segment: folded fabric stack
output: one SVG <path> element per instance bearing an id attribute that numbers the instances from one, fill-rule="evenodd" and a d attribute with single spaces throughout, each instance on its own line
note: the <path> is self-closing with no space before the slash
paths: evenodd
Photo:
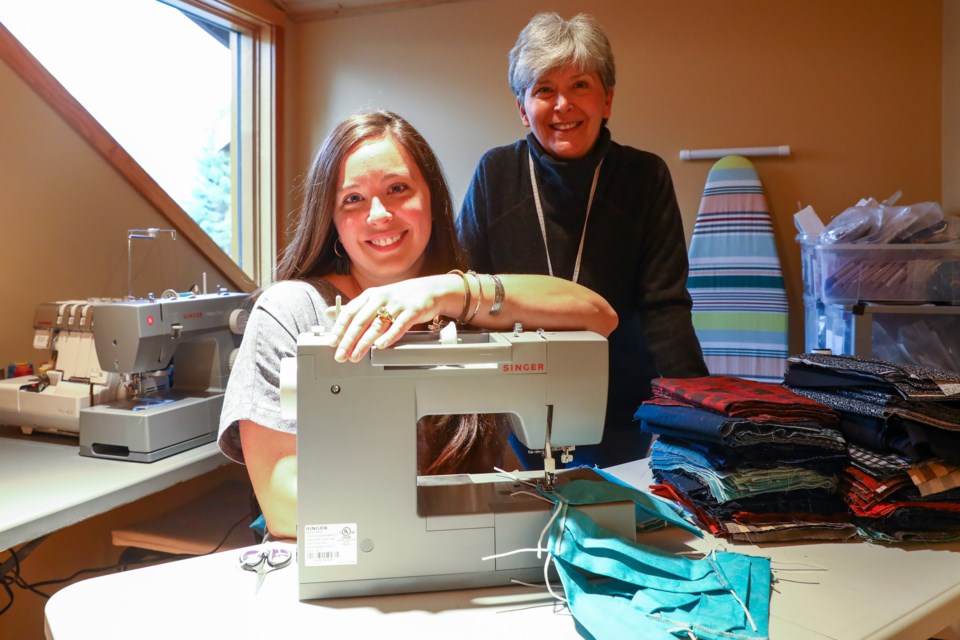
<path id="1" fill-rule="evenodd" d="M 909 540 L 939 541 L 960 539 L 960 373 L 853 356 L 814 354 L 789 357 L 784 386 L 795 393 L 834 408 L 840 416 L 840 429 L 848 442 L 851 462 L 844 474 L 841 490 L 862 536 L 870 540 L 889 542 Z"/>
<path id="2" fill-rule="evenodd" d="M 642 404 L 636 414 L 642 429 L 658 435 L 651 451 L 651 469 L 658 484 L 651 488 L 655 494 L 675 500 L 690 510 L 707 530 L 717 536 L 754 542 L 820 539 L 846 539 L 857 534 L 838 491 L 838 480 L 849 460 L 837 413 L 823 404 L 791 392 L 779 385 L 755 382 L 731 376 L 710 376 L 686 379 L 658 379 L 653 381 L 654 397 Z"/>

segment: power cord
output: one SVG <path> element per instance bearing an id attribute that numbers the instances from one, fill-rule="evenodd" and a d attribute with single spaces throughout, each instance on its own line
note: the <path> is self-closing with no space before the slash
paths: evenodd
<path id="1" fill-rule="evenodd" d="M 12 586 L 29 591 L 45 599 L 49 599 L 51 595 L 39 590 L 39 588 L 69 582 L 81 575 L 91 573 L 103 573 L 111 571 L 119 572 L 130 566 L 153 564 L 156 560 L 150 559 L 131 562 L 116 563 L 100 567 L 81 569 L 67 577 L 31 583 L 24 580 L 21 575 L 20 559 L 15 549 L 9 549 L 10 556 L 3 564 L 12 560 L 14 566 L 0 581 L 8 600 L 0 609 L 0 616 L 6 613 L 13 605 L 15 596 Z M 212 550 L 198 554 L 184 554 L 184 557 L 199 557 L 213 554 L 221 549 L 235 529 L 246 521 L 251 520 L 254 515 L 254 510 L 246 514 L 231 526 L 219 542 Z"/>
<path id="2" fill-rule="evenodd" d="M 7 595 L 8 601 L 6 605 L 5 604 L 1 610 L 0 608 L 0 616 L 1 616 L 12 607 L 14 599 L 14 594 L 12 590 L 7 581 L 5 576 L 0 584 L 3 588 Z"/>

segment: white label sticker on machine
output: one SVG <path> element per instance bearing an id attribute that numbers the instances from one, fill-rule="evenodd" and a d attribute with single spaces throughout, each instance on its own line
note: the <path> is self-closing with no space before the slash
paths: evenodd
<path id="1" fill-rule="evenodd" d="M 304 526 L 304 538 L 305 566 L 325 566 L 357 564 L 357 523 L 344 523 L 342 524 L 328 524 L 308 525 Z"/>

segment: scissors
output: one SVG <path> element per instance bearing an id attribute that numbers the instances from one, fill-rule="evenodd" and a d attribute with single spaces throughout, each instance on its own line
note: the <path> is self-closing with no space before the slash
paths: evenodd
<path id="1" fill-rule="evenodd" d="M 272 547 L 267 549 L 250 549 L 242 553 L 240 557 L 240 565 L 244 570 L 256 572 L 258 576 L 254 592 L 258 593 L 267 573 L 276 569 L 280 569 L 290 564 L 292 557 L 291 551 L 282 548 Z"/>

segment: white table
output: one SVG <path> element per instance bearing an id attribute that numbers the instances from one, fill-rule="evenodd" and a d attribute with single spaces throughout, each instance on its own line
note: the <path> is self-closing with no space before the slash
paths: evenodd
<path id="1" fill-rule="evenodd" d="M 45 611 L 47 637 L 51 640 L 71 640 L 75 638 L 129 638 L 210 637 L 241 638 L 288 637 L 358 637 L 479 638 L 506 637 L 579 638 L 568 611 L 556 605 L 545 591 L 513 587 L 300 602 L 297 596 L 297 573 L 295 565 L 268 575 L 259 595 L 252 595 L 254 576 L 237 568 L 238 552 L 233 551 L 90 579 L 65 587 L 48 601 Z M 770 636 L 773 640 L 856 639 L 927 639 L 960 619 L 960 544 L 884 546 L 861 543 L 770 544 L 761 546 L 726 543 L 710 537 L 704 540 L 673 528 L 638 536 L 640 541 L 674 552 L 720 548 L 771 557 L 778 579 L 771 600 Z M 619 469 L 617 475 L 635 480 L 643 477 L 643 470 Z M 822 567 L 820 571 L 783 571 Z"/>
<path id="2" fill-rule="evenodd" d="M 99 640 L 193 638 L 261 639 L 266 638 L 405 638 L 457 640 L 503 638 L 577 638 L 571 616 L 541 591 L 520 586 L 306 602 L 298 602 L 296 564 L 268 574 L 258 595 L 252 594 L 256 575 L 239 569 L 237 550 L 99 577 L 70 585 L 53 595 L 45 607 L 45 631 L 48 639 L 62 640 L 95 638 Z"/>
<path id="3" fill-rule="evenodd" d="M 0 551 L 34 539 L 211 471 L 228 462 L 215 443 L 209 443 L 152 463 L 141 463 L 79 456 L 77 443 L 67 440 L 59 442 L 31 437 L 0 437 Z"/>

